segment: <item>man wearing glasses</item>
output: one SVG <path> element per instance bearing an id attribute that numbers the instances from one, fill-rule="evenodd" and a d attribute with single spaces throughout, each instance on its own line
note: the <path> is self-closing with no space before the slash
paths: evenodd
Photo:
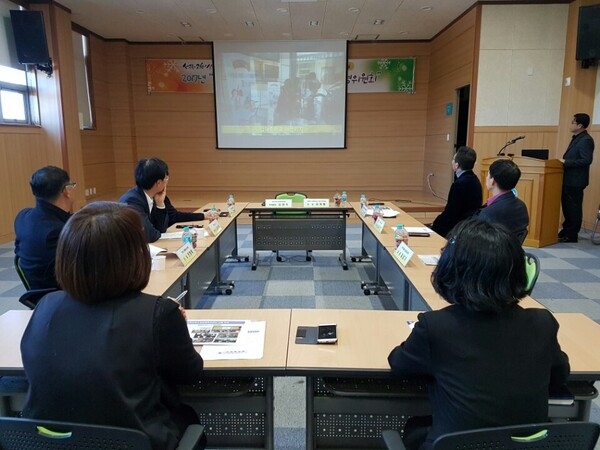
<path id="1" fill-rule="evenodd" d="M 170 225 L 178 222 L 200 220 L 204 220 L 204 214 L 181 212 L 174 208 L 166 194 L 169 177 L 168 165 L 158 157 L 139 160 L 135 169 L 135 177 L 136 185 L 120 197 L 119 202 L 124 203 L 138 211 L 142 217 L 148 242 L 156 242 Z"/>
<path id="2" fill-rule="evenodd" d="M 54 266 L 55 254 L 59 235 L 64 225 L 71 215 L 75 199 L 75 191 L 76 183 L 71 181 L 67 172 L 57 166 L 46 166 L 33 173 L 30 182 L 31 189 L 36 202 L 35 208 L 26 208 L 19 212 L 14 221 L 15 239 L 15 265 L 27 289 L 59 288 L 55 278 Z"/>
<path id="3" fill-rule="evenodd" d="M 570 126 L 570 130 L 573 135 L 570 143 L 563 157 L 564 169 L 561 202 L 564 219 L 561 230 L 558 235 L 559 242 L 577 242 L 579 233 L 582 223 L 582 214 L 583 193 L 589 182 L 589 169 L 593 159 L 594 141 L 587 131 L 590 121 L 589 115 L 584 113 L 575 114 Z"/>

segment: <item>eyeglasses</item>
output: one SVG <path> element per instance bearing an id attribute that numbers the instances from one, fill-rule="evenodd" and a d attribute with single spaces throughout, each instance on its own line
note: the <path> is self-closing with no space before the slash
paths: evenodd
<path id="1" fill-rule="evenodd" d="M 75 188 L 77 184 L 76 182 L 70 182 L 65 184 L 64 188 Z"/>

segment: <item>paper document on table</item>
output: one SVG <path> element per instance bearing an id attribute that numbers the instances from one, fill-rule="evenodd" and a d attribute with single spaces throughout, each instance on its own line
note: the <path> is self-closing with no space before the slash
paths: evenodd
<path id="1" fill-rule="evenodd" d="M 183 231 L 175 231 L 177 232 L 173 232 L 163 233 L 161 235 L 161 239 L 177 239 L 181 240 L 182 238 Z M 198 237 L 200 238 L 205 237 L 210 235 L 207 231 L 201 228 L 194 228 L 194 230 L 198 233 Z"/>
<path id="2" fill-rule="evenodd" d="M 153 244 L 148 244 L 149 249 L 151 256 L 151 258 L 153 258 L 159 254 L 163 254 L 168 253 L 168 250 L 157 246 L 151 245 Z"/>
<path id="3" fill-rule="evenodd" d="M 407 227 L 403 227 L 410 233 L 432 233 L 433 231 L 429 228 L 425 226 L 419 227 L 413 227 L 405 226 Z"/>
<path id="4" fill-rule="evenodd" d="M 418 255 L 418 256 L 424 264 L 436 266 L 439 260 L 440 256 L 441 255 Z"/>
<path id="5" fill-rule="evenodd" d="M 385 218 L 392 218 L 397 216 L 400 212 L 387 207 L 384 207 L 380 208 L 381 215 Z M 368 208 L 370 209 L 367 209 L 366 215 L 373 215 L 373 208 Z"/>
<path id="6" fill-rule="evenodd" d="M 236 345 L 222 345 L 216 346 L 208 345 L 204 345 L 201 350 L 200 354 L 204 360 L 223 360 L 246 359 L 262 359 L 264 352 L 264 346 L 266 326 L 266 321 L 251 321 L 246 323 L 243 329 L 240 333 Z"/>
<path id="7" fill-rule="evenodd" d="M 248 322 L 245 320 L 204 320 L 187 320 L 188 331 L 194 345 L 227 345 L 236 344 Z"/>

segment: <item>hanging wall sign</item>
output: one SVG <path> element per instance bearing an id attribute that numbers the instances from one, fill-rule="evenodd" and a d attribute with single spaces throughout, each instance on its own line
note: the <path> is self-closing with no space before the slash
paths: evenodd
<path id="1" fill-rule="evenodd" d="M 410 58 L 394 58 L 372 59 L 352 59 L 348 61 L 348 70 L 347 75 L 348 93 L 400 92 L 413 93 L 414 89 L 415 57 Z"/>
<path id="2" fill-rule="evenodd" d="M 147 86 L 147 90 L 149 94 L 156 93 L 171 93 L 175 92 L 194 93 L 214 93 L 213 80 L 213 67 L 212 60 L 176 59 L 146 59 Z"/>

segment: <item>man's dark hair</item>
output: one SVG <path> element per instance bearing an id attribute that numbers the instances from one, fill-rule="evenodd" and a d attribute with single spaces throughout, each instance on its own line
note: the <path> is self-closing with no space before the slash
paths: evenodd
<path id="1" fill-rule="evenodd" d="M 477 155 L 474 149 L 470 147 L 465 146 L 461 146 L 457 151 L 454 156 L 454 161 L 459 165 L 462 170 L 472 170 L 477 159 Z"/>
<path id="2" fill-rule="evenodd" d="M 524 251 L 517 239 L 503 226 L 474 218 L 469 218 L 457 225 L 450 233 L 448 242 L 432 275 L 432 284 L 436 292 L 449 303 L 461 305 L 468 310 L 495 313 L 504 311 L 524 297 L 527 280 L 525 265 Z"/>
<path id="3" fill-rule="evenodd" d="M 521 172 L 516 163 L 508 159 L 504 159 L 500 160 L 497 160 L 492 163 L 489 168 L 489 175 L 493 178 L 500 189 L 504 191 L 508 191 L 514 188 L 520 179 Z"/>
<path id="4" fill-rule="evenodd" d="M 138 162 L 135 169 L 135 180 L 137 186 L 145 190 L 151 189 L 157 181 L 164 179 L 169 173 L 167 164 L 159 158 L 150 158 L 148 159 L 143 159 Z"/>
<path id="5" fill-rule="evenodd" d="M 582 127 L 586 129 L 589 125 L 590 121 L 590 117 L 588 114 L 584 113 L 578 113 L 574 114 L 574 119 L 576 123 L 582 125 Z"/>
<path id="6" fill-rule="evenodd" d="M 70 178 L 67 172 L 59 167 L 51 166 L 46 166 L 33 173 L 30 182 L 31 189 L 33 194 L 36 198 L 51 202 L 57 199 L 64 189 L 70 182 Z"/>
<path id="7" fill-rule="evenodd" d="M 148 284 L 151 268 L 151 259 L 141 218 L 137 212 L 126 205 L 112 202 L 95 202 L 89 204 L 74 214 L 66 223 L 60 234 L 57 247 L 55 272 L 59 285 L 73 298 L 84 303 L 94 303 L 108 300 L 139 292 Z"/>

